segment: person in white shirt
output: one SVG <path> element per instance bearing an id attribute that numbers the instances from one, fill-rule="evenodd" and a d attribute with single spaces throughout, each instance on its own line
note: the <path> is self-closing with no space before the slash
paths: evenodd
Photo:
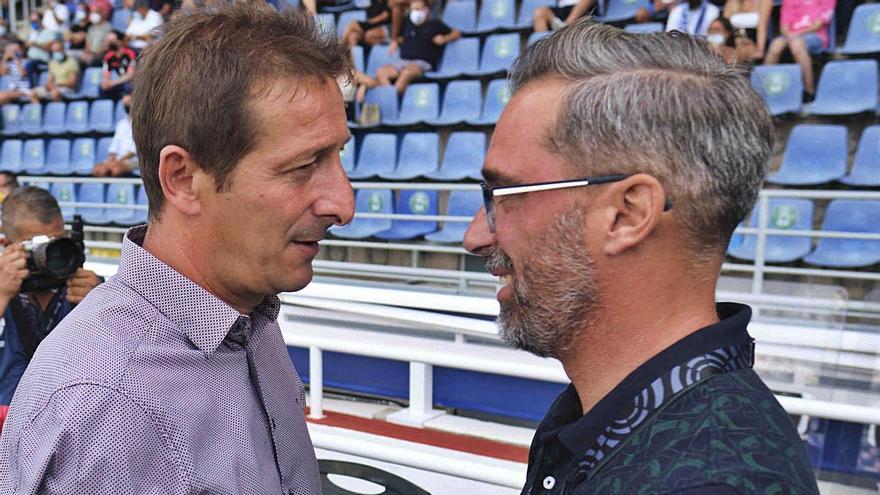
<path id="1" fill-rule="evenodd" d="M 698 36 L 706 36 L 710 25 L 720 15 L 720 9 L 714 5 L 705 0 L 689 0 L 674 7 L 670 12 L 667 20 L 666 31 L 678 31 L 688 34 Z"/>
<path id="2" fill-rule="evenodd" d="M 129 44 L 134 50 L 139 51 L 146 47 L 154 38 L 156 33 L 153 31 L 164 23 L 161 14 L 150 8 L 149 0 L 137 0 L 135 3 L 135 11 L 125 33 L 131 40 Z"/>
<path id="3" fill-rule="evenodd" d="M 51 0 L 48 5 L 43 14 L 42 21 L 43 28 L 56 32 L 63 32 L 68 28 L 68 24 L 70 17 L 70 11 L 66 5 L 56 0 Z"/>
<path id="4" fill-rule="evenodd" d="M 106 160 L 96 165 L 92 171 L 92 175 L 98 177 L 104 177 L 108 176 L 117 177 L 131 174 L 138 166 L 137 150 L 132 133 L 131 121 L 127 116 L 118 122 L 108 151 L 108 156 Z M 131 96 L 126 94 L 122 99 L 128 115 L 130 110 Z"/>

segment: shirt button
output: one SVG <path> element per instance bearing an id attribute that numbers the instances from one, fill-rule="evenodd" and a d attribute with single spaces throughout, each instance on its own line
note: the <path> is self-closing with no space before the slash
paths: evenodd
<path id="1" fill-rule="evenodd" d="M 546 476 L 543 481 L 543 485 L 544 489 L 549 490 L 553 489 L 555 485 L 556 481 L 554 477 L 550 476 Z"/>

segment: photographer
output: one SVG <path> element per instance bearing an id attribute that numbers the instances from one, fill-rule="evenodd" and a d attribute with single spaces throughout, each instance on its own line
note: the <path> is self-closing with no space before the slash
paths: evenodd
<path id="1" fill-rule="evenodd" d="M 22 243 L 37 236 L 60 237 L 65 234 L 61 211 L 54 197 L 46 190 L 34 187 L 23 187 L 14 191 L 3 203 L 2 220 L 7 245 L 0 258 L 0 363 L 0 419 L 4 416 L 17 386 L 37 346 L 48 334 L 100 281 L 96 273 L 80 268 L 62 286 L 22 293 L 22 284 L 30 275 L 28 268 L 28 253 Z"/>

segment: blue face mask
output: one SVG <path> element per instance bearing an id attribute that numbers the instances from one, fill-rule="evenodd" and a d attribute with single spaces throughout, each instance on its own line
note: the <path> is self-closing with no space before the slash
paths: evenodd
<path id="1" fill-rule="evenodd" d="M 39 21 L 32 21 L 31 25 L 33 30 L 39 30 L 40 26 L 40 25 Z"/>
<path id="2" fill-rule="evenodd" d="M 52 56 L 52 59 L 59 62 L 63 61 L 66 57 L 64 53 L 62 52 L 53 52 L 51 56 Z"/>

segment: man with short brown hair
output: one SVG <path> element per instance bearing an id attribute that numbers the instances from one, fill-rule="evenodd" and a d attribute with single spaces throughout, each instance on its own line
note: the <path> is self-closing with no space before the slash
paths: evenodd
<path id="1" fill-rule="evenodd" d="M 353 192 L 340 163 L 339 151 L 350 138 L 337 77 L 350 72 L 346 50 L 339 40 L 319 32 L 310 16 L 291 11 L 277 12 L 264 6 L 239 3 L 179 14 L 166 23 L 161 38 L 144 51 L 138 71 L 132 105 L 133 131 L 149 204 L 149 225 L 132 228 L 125 237 L 117 275 L 96 289 L 40 346 L 14 397 L 0 445 L 0 493 L 132 493 L 224 493 L 321 494 L 321 484 L 314 452 L 305 423 L 303 386 L 292 365 L 277 322 L 280 305 L 277 293 L 302 289 L 312 278 L 311 262 L 328 227 L 349 222 L 354 210 Z"/>

